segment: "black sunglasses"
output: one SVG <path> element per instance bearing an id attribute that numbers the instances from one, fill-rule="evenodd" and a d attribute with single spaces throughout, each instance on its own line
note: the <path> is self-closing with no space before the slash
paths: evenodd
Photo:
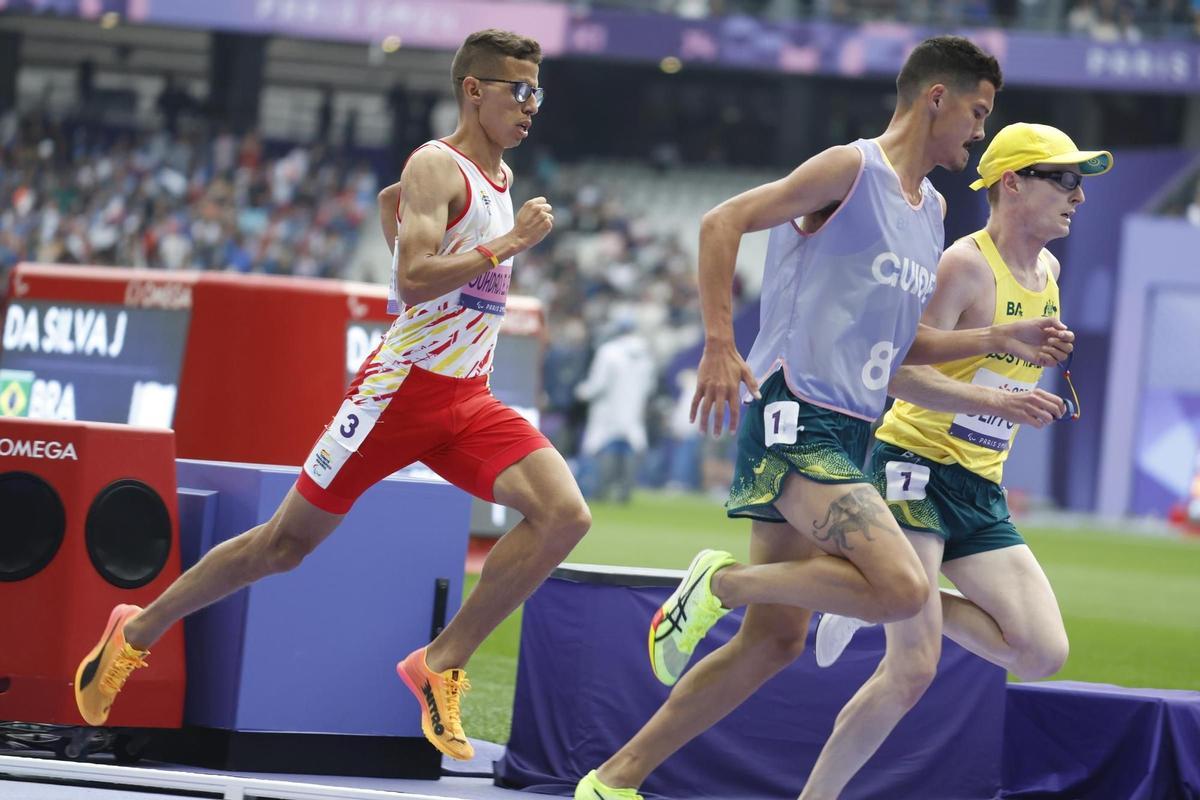
<path id="1" fill-rule="evenodd" d="M 1079 420 L 1081 416 L 1081 405 L 1078 395 L 1071 379 L 1070 367 L 1073 360 L 1073 351 L 1061 365 L 1063 372 L 1071 397 L 1061 397 L 1066 406 L 1066 415 L 1072 420 Z"/>
<path id="2" fill-rule="evenodd" d="M 535 107 L 540 108 L 544 98 L 544 90 L 540 87 L 536 88 L 526 81 L 518 81 L 503 79 L 480 78 L 476 77 L 478 81 L 510 84 L 512 96 L 520 104 L 526 103 L 533 96 Z M 466 76 L 456 79 L 460 83 Z"/>
<path id="3" fill-rule="evenodd" d="M 1031 167 L 1013 171 L 1018 175 L 1034 177 L 1052 181 L 1068 191 L 1072 191 L 1083 183 L 1083 176 L 1075 172 L 1069 171 L 1056 171 L 1040 170 Z"/>

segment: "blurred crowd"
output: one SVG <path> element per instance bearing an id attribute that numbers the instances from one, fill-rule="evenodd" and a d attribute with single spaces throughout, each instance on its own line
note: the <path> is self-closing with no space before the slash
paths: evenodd
<path id="1" fill-rule="evenodd" d="M 521 177 L 525 196 L 545 195 L 555 208 L 555 227 L 547 240 L 527 254 L 513 274 L 513 293 L 539 298 L 544 304 L 551 334 L 544 362 L 542 428 L 575 467 L 587 495 L 625 501 L 634 483 L 684 490 L 698 490 L 720 485 L 727 461 L 728 439 L 704 445 L 687 419 L 694 383 L 694 371 L 678 369 L 677 356 L 703 338 L 695 262 L 677 233 L 655 231 L 617 195 L 587 181 L 573 183 L 562 178 L 553 158 L 543 150 Z M 734 311 L 745 302 L 743 285 L 734 280 Z"/>
<path id="2" fill-rule="evenodd" d="M 946 25 L 1002 26 L 1087 36 L 1102 41 L 1140 41 L 1144 38 L 1200 38 L 1200 0 L 918 0 L 902 3 L 891 0 L 648 0 L 564 0 L 578 6 L 653 10 L 696 19 L 719 15 L 742 14 L 779 20 L 809 19 L 848 23 L 875 21 L 895 21 L 919 24 Z"/>
<path id="3" fill-rule="evenodd" d="M 0 287 L 6 284 L 6 271 L 20 261 L 247 272 L 341 278 L 363 231 L 373 232 L 379 180 L 366 164 L 347 165 L 335 149 L 319 145 L 265 145 L 256 134 L 177 132 L 113 132 L 32 117 L 0 121 Z M 543 427 L 576 467 L 589 494 L 627 499 L 634 482 L 702 489 L 701 449 L 677 410 L 682 398 L 690 400 L 691 388 L 670 369 L 673 357 L 700 340 L 701 324 L 694 260 L 675 234 L 652 231 L 621 200 L 590 183 L 574 184 L 561 177 L 554 159 L 543 150 L 523 171 L 515 203 L 539 194 L 549 197 L 556 210 L 556 227 L 546 241 L 520 259 L 511 292 L 541 299 L 551 330 L 543 373 Z"/>
<path id="4" fill-rule="evenodd" d="M 1137 41 L 1144 35 L 1151 37 L 1200 37 L 1200 0 L 912 0 L 903 3 L 896 0 L 557 0 L 577 8 L 612 8 L 669 13 L 692 19 L 726 15 L 746 15 L 782 21 L 813 20 L 849 23 L 889 21 L 939 25 L 999 26 L 1090 35 L 1102 41 Z M 0 8 L 36 13 L 97 14 L 101 8 L 125 13 L 131 0 L 6 0 Z"/>
<path id="5" fill-rule="evenodd" d="M 363 218 L 374 215 L 377 180 L 368 166 L 345 164 L 335 152 L 319 146 L 266 147 L 255 133 L 238 136 L 228 133 L 114 132 L 31 117 L 5 120 L 0 132 L 0 274 L 21 260 L 176 269 L 212 269 L 339 278 L 355 249 Z"/>
<path id="6" fill-rule="evenodd" d="M 1200 37 L 1200 3 L 1195 0 L 1145 0 L 1139 3 L 1126 0 L 1075 0 L 1066 17 L 1065 31 L 1074 35 L 1086 36 L 1098 41 L 1137 43 L 1149 38 L 1183 39 Z"/>

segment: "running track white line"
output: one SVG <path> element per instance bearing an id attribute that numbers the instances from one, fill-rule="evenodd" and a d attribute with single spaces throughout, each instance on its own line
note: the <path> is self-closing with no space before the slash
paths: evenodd
<path id="1" fill-rule="evenodd" d="M 77 781 L 109 785 L 114 789 L 134 787 L 215 794 L 226 800 L 448 800 L 445 796 L 356 788 L 218 774 L 206 774 L 155 768 L 132 767 L 14 756 L 0 756 L 0 782 L 7 779 L 70 782 Z"/>

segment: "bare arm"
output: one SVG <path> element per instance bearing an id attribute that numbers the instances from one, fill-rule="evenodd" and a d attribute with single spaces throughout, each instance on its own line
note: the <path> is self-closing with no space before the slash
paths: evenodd
<path id="1" fill-rule="evenodd" d="M 952 379 L 930 366 L 916 366 L 904 365 L 899 368 L 889 383 L 889 392 L 892 396 L 933 411 L 979 415 L 996 415 L 1013 423 L 1030 425 L 1040 428 L 1065 414 L 1065 405 L 1059 397 L 1039 389 L 1032 392 L 1011 393 Z"/>
<path id="2" fill-rule="evenodd" d="M 1059 319 L 1039 318 L 979 328 L 957 328 L 962 314 L 980 294 L 986 294 L 992 278 L 981 255 L 966 244 L 953 246 L 944 253 L 938 268 L 937 287 L 925 311 L 914 342 L 905 359 L 905 364 L 914 365 L 941 363 L 991 353 L 1006 353 L 1043 366 L 1050 366 L 1065 359 L 1072 349 L 1074 336 Z"/>
<path id="3" fill-rule="evenodd" d="M 891 396 L 933 411 L 973 414 L 996 414 L 998 405 L 998 390 L 972 384 L 950 378 L 931 366 L 921 366 L 903 365 L 896 372 L 889 383 L 888 392 Z"/>
<path id="4" fill-rule="evenodd" d="M 381 225 L 385 241 L 390 251 L 394 248 L 399 225 L 397 217 L 399 201 L 401 194 L 401 182 L 396 182 L 380 191 L 377 196 Z"/>
<path id="5" fill-rule="evenodd" d="M 889 384 L 889 394 L 933 411 L 973 414 L 995 414 L 1011 422 L 1041 427 L 1062 415 L 1066 409 L 1060 398 L 1039 389 L 1026 393 L 1010 393 L 953 379 L 929 366 L 914 366 L 907 362 L 898 369 Z M 938 284 L 923 317 L 922 328 L 936 336 L 974 334 L 987 344 L 989 328 L 954 330 L 979 297 L 991 297 L 985 282 L 993 280 L 989 269 L 974 259 L 978 254 L 963 244 L 948 249 L 939 265 Z"/>
<path id="6" fill-rule="evenodd" d="M 807 161 L 784 178 L 749 190 L 722 203 L 703 216 L 700 233 L 699 280 L 706 341 L 732 343 L 732 309 L 730 289 L 736 265 L 736 257 L 742 235 L 769 228 L 821 210 L 844 199 L 856 177 L 862 160 L 858 150 L 849 145 L 829 149 Z"/>
<path id="7" fill-rule="evenodd" d="M 942 330 L 928 325 L 923 321 L 919 326 L 916 338 L 904 361 L 908 365 L 921 365 L 943 363 L 959 359 L 995 352 L 1004 352 L 992 327 L 957 330 Z"/>
<path id="8" fill-rule="evenodd" d="M 476 250 L 444 255 L 437 255 L 446 227 L 450 207 L 463 186 L 457 166 L 448 155 L 433 149 L 417 152 L 409 161 L 400 181 L 399 223 L 394 259 L 398 289 L 402 300 L 408 304 L 428 301 L 467 283 L 492 268 L 491 259 Z M 502 262 L 540 242 L 552 227 L 553 219 L 549 204 L 541 197 L 531 199 L 518 212 L 514 229 L 483 245 Z M 381 217 L 385 212 L 381 193 Z"/>
<path id="9" fill-rule="evenodd" d="M 733 332 L 731 287 L 741 238 L 745 233 L 766 229 L 818 211 L 844 199 L 857 176 L 862 162 L 861 154 L 856 148 L 846 145 L 832 148 L 810 159 L 784 178 L 755 188 L 731 198 L 705 214 L 701 224 L 699 254 L 699 290 L 705 330 L 705 345 L 698 373 L 697 389 L 692 402 L 691 417 L 694 422 L 699 414 L 700 428 L 706 432 L 712 415 L 715 433 L 720 434 L 727 408 L 732 428 L 736 428 L 739 416 L 739 384 L 744 383 L 749 391 L 758 396 L 757 381 L 736 349 Z"/>
<path id="10" fill-rule="evenodd" d="M 1043 367 L 1052 366 L 1065 360 L 1073 348 L 1074 334 L 1057 318 L 1045 317 L 1025 320 L 982 328 L 964 329 L 949 331 L 938 329 L 922 322 L 919 326 L 917 336 L 903 363 L 911 365 L 933 364 L 993 353 L 1006 353 Z"/>

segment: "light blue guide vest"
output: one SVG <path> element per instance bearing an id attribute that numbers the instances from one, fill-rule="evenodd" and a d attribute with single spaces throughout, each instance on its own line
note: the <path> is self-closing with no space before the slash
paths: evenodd
<path id="1" fill-rule="evenodd" d="M 921 183 L 921 204 L 914 206 L 905 198 L 898 177 L 876 141 L 861 139 L 852 143 L 864 157 L 858 177 L 838 209 L 815 234 L 804 235 L 793 221 L 770 230 L 761 294 L 760 329 L 747 360 L 759 383 L 781 367 L 790 390 L 802 400 L 871 421 L 883 412 L 889 380 L 911 347 L 923 309 L 935 289 L 937 264 L 944 247 L 944 227 L 938 195 L 927 177 Z"/>

